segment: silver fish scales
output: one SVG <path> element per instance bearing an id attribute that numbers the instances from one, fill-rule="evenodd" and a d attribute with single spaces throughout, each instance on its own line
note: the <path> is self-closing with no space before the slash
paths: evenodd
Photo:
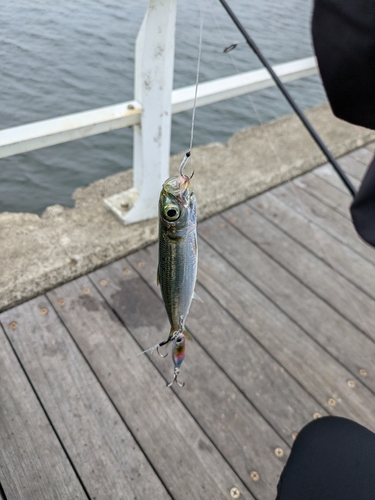
<path id="1" fill-rule="evenodd" d="M 194 291 L 196 282 L 197 272 L 198 252 L 196 218 L 197 220 L 196 199 L 190 183 L 191 178 L 182 173 L 190 154 L 188 151 L 181 163 L 178 176 L 173 176 L 164 182 L 159 199 L 159 253 L 157 277 L 157 281 L 161 288 L 163 300 L 170 324 L 170 331 L 166 340 L 159 343 L 143 352 L 150 352 L 173 341 L 172 355 L 175 367 L 173 380 L 169 387 L 175 382 L 182 387 L 185 384 L 180 384 L 177 380 L 177 376 L 180 370 L 180 366 L 185 356 L 185 338 L 191 338 L 185 327 L 185 323 L 193 297 L 200 300 Z M 159 353 L 163 357 L 167 356 Z"/>
<path id="2" fill-rule="evenodd" d="M 182 173 L 184 161 L 180 168 L 180 175 L 168 179 L 163 185 L 159 201 L 159 255 L 158 278 L 161 288 L 162 296 L 171 327 L 168 339 L 172 337 L 175 332 L 185 333 L 185 322 L 193 299 L 197 273 L 198 250 L 196 224 L 196 199 L 190 183 L 190 178 Z"/>

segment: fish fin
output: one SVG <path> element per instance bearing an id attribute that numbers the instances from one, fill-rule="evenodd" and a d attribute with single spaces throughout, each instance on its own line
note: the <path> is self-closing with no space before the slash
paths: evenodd
<path id="1" fill-rule="evenodd" d="M 160 278 L 159 271 L 159 267 L 158 265 L 157 274 L 157 284 L 159 287 L 160 283 Z"/>
<path id="2" fill-rule="evenodd" d="M 193 337 L 192 336 L 186 329 L 186 327 L 184 331 L 185 332 L 183 332 L 185 336 L 189 341 L 193 341 Z"/>
<path id="3" fill-rule="evenodd" d="M 203 303 L 203 301 L 195 291 L 193 293 L 193 299 L 194 299 Z"/>

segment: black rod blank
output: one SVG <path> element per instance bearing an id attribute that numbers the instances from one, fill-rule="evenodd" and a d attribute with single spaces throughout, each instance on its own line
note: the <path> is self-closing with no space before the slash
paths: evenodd
<path id="1" fill-rule="evenodd" d="M 356 195 L 356 190 L 352 183 L 327 147 L 324 143 L 307 118 L 291 96 L 271 66 L 261 52 L 254 41 L 249 35 L 243 26 L 226 1 L 227 0 L 219 0 L 222 5 L 229 15 L 238 29 L 244 37 L 247 43 L 257 56 L 264 66 L 268 71 L 278 87 L 285 97 L 300 119 L 320 149 L 334 168 L 353 197 Z"/>

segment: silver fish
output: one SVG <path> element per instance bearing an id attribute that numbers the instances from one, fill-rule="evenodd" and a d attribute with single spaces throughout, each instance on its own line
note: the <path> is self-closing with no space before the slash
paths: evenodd
<path id="1" fill-rule="evenodd" d="M 181 163 L 178 176 L 174 176 L 166 180 L 163 184 L 159 200 L 159 255 L 157 277 L 157 281 L 160 286 L 165 307 L 170 323 L 170 331 L 167 339 L 140 353 L 152 352 L 156 349 L 161 357 L 166 357 L 159 352 L 159 347 L 166 345 L 173 341 L 172 350 L 172 355 L 174 366 L 174 377 L 168 388 L 175 382 L 182 388 L 185 384 L 177 381 L 181 365 L 185 356 L 185 337 L 191 339 L 190 334 L 186 331 L 185 324 L 193 298 L 201 300 L 195 291 L 197 272 L 198 253 L 196 220 L 197 216 L 196 205 L 196 199 L 190 183 L 193 174 L 189 177 L 183 173 L 184 167 L 190 155 L 188 151 Z"/>
<path id="2" fill-rule="evenodd" d="M 162 345 L 166 344 L 173 339 L 177 332 L 182 333 L 189 337 L 185 327 L 185 323 L 193 297 L 199 299 L 194 290 L 196 285 L 198 253 L 196 221 L 197 216 L 196 199 L 190 183 L 191 178 L 183 174 L 183 170 L 189 156 L 188 153 L 181 164 L 179 174 L 166 180 L 163 185 L 159 200 L 159 261 L 157 279 L 161 287 L 162 296 L 171 327 L 168 339 Z"/>

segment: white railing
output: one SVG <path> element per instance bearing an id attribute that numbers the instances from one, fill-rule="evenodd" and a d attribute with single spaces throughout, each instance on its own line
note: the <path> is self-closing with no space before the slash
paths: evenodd
<path id="1" fill-rule="evenodd" d="M 135 100 L 114 105 L 11 128 L 0 131 L 0 158 L 62 143 L 130 126 L 134 127 L 133 169 L 134 185 L 131 189 L 113 196 L 105 200 L 106 205 L 126 224 L 148 219 L 157 216 L 157 205 L 161 184 L 169 175 L 171 115 L 193 108 L 195 85 L 172 90 L 174 53 L 174 31 L 176 11 L 176 0 L 149 0 L 149 7 L 137 39 L 135 65 Z M 197 102 L 198 107 L 270 87 L 275 84 L 266 70 L 261 69 L 202 83 L 198 87 Z M 273 69 L 284 83 L 318 73 L 315 57 L 311 57 L 273 66 Z"/>

